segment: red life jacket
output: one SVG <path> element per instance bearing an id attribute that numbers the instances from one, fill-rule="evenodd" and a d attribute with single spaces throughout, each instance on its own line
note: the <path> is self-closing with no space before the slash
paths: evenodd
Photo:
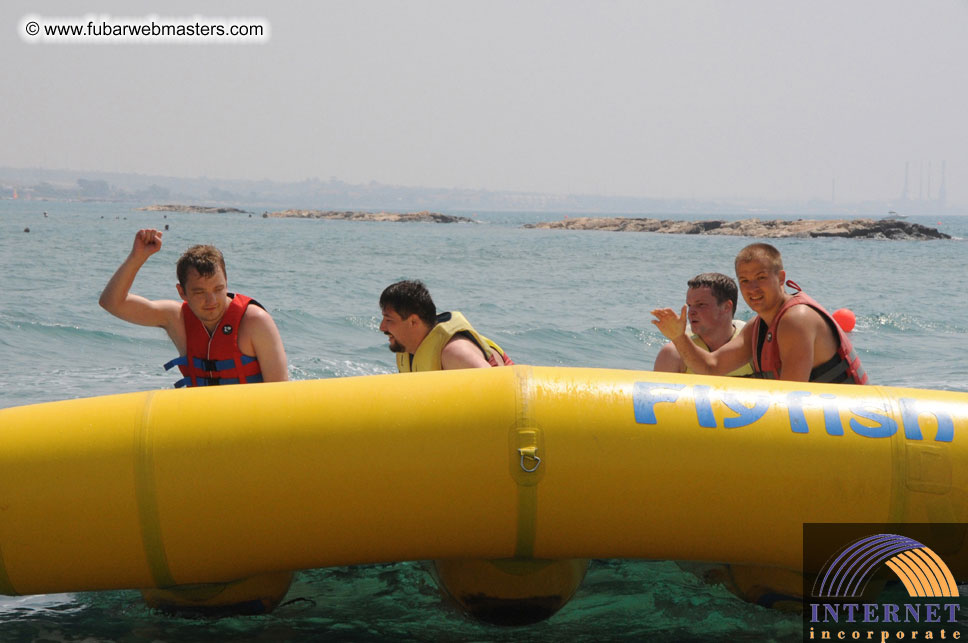
<path id="1" fill-rule="evenodd" d="M 174 387 L 219 385 L 263 382 L 261 369 L 256 357 L 243 355 L 238 345 L 238 331 L 243 316 L 250 303 L 263 307 L 258 302 L 244 295 L 228 293 L 231 300 L 214 333 L 210 335 L 204 325 L 194 314 L 186 303 L 181 304 L 185 323 L 187 346 L 186 354 L 165 364 L 165 371 L 177 365 L 184 377 L 175 383 Z"/>
<path id="2" fill-rule="evenodd" d="M 789 309 L 797 305 L 806 305 L 816 310 L 833 330 L 838 340 L 838 349 L 830 360 L 812 369 L 809 378 L 811 382 L 862 384 L 868 383 L 868 377 L 850 340 L 833 318 L 821 305 L 800 290 L 799 286 L 788 280 L 787 285 L 796 289 L 797 293 L 787 300 L 777 313 L 769 328 L 764 329 L 765 323 L 758 315 L 754 320 L 752 333 L 754 377 L 768 379 L 779 379 L 781 363 L 776 335 L 780 320 Z"/>

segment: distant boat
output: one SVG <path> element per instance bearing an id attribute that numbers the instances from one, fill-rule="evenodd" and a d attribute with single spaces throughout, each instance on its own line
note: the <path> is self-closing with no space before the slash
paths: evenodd
<path id="1" fill-rule="evenodd" d="M 882 218 L 882 220 L 900 220 L 908 218 L 906 215 L 901 215 L 896 212 L 892 210 L 889 211 L 887 216 Z"/>

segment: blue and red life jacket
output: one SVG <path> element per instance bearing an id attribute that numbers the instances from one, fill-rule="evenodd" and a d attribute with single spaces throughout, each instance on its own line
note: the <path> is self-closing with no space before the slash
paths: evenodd
<path id="1" fill-rule="evenodd" d="M 243 316 L 250 303 L 262 307 L 258 302 L 244 295 L 229 293 L 231 301 L 214 332 L 210 335 L 203 324 L 190 309 L 187 303 L 182 303 L 182 312 L 185 322 L 187 350 L 185 355 L 172 360 L 164 365 L 165 371 L 177 365 L 184 377 L 174 384 L 175 388 L 263 382 L 263 378 L 257 358 L 243 354 L 238 345 L 238 331 Z"/>

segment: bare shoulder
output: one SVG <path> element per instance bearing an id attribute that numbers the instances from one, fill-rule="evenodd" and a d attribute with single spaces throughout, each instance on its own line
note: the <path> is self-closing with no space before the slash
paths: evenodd
<path id="1" fill-rule="evenodd" d="M 159 324 L 171 332 L 173 330 L 179 330 L 184 328 L 184 309 L 183 302 L 172 300 L 146 300 L 147 304 L 146 308 L 152 310 L 163 322 Z"/>
<path id="2" fill-rule="evenodd" d="M 252 304 L 252 305 L 247 306 L 243 317 L 244 320 L 252 320 L 256 319 L 264 321 L 267 320 L 271 320 L 271 315 L 259 305 Z"/>
<path id="3" fill-rule="evenodd" d="M 448 353 L 454 355 L 471 353 L 482 354 L 481 351 L 475 343 L 465 337 L 458 337 L 460 336 L 451 338 L 442 350 L 442 353 Z"/>
<path id="4" fill-rule="evenodd" d="M 278 332 L 274 321 L 269 313 L 258 305 L 249 305 L 245 310 L 240 327 L 240 332 Z"/>
<path id="5" fill-rule="evenodd" d="M 266 382 L 279 382 L 288 380 L 288 371 L 286 355 L 281 336 L 270 314 L 258 306 L 248 306 L 240 324 L 238 340 L 240 349 L 244 354 L 255 356 L 259 361 L 261 371 Z"/>
<path id="6" fill-rule="evenodd" d="M 177 349 L 180 355 L 186 354 L 187 350 L 187 341 L 184 312 L 185 307 L 182 306 L 182 302 L 176 302 L 172 300 L 164 300 L 156 303 L 163 304 L 162 311 L 163 309 L 166 321 L 162 326 Z"/>
<path id="7" fill-rule="evenodd" d="M 817 311 L 809 305 L 797 305 L 792 307 L 785 313 L 781 319 L 778 327 L 781 329 L 800 329 L 804 330 L 811 329 L 815 330 L 826 326 L 823 316 Z"/>
<path id="8" fill-rule="evenodd" d="M 441 349 L 441 364 L 444 369 L 490 367 L 480 348 L 472 341 L 464 337 L 454 337 Z"/>
<path id="9" fill-rule="evenodd" d="M 172 315 L 182 316 L 183 302 L 167 299 L 161 300 L 145 300 L 148 305 L 167 314 Z"/>

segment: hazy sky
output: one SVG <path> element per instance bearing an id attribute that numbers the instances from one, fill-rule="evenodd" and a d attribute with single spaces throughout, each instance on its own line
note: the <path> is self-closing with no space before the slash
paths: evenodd
<path id="1" fill-rule="evenodd" d="M 470 1 L 222 2 L 55 2 L 7 0 L 2 4 L 0 111 L 4 117 L 0 165 L 290 181 L 314 177 L 405 185 L 662 197 L 836 199 L 840 201 L 898 198 L 904 186 L 905 162 L 910 162 L 910 197 L 927 188 L 930 161 L 932 197 L 938 192 L 942 161 L 947 161 L 948 203 L 968 204 L 968 0 L 777 0 L 586 2 Z M 272 34 L 265 44 L 156 44 L 28 43 L 20 36 L 24 16 L 79 18 L 87 14 L 126 17 L 259 17 L 269 24 Z"/>

